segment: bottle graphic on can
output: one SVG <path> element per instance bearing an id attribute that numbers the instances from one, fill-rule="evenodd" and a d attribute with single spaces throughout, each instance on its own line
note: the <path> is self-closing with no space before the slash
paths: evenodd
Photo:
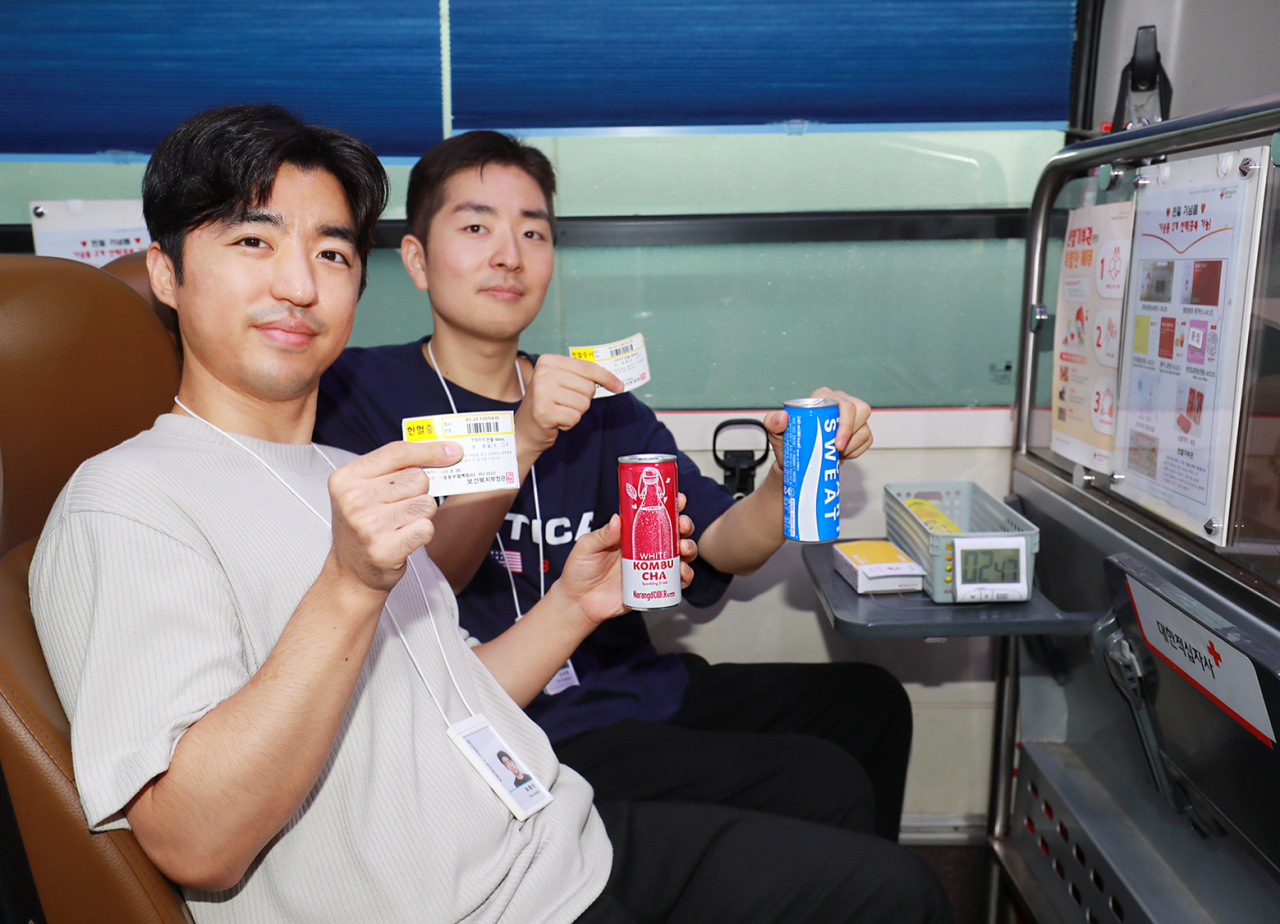
<path id="1" fill-rule="evenodd" d="M 834 443 L 839 424 L 839 409 L 836 400 L 828 398 L 808 398 L 784 401 L 784 407 L 788 414 L 783 450 L 784 532 L 785 538 L 801 541 L 828 541 L 838 538 L 840 525 L 839 488 L 839 454 Z"/>
<path id="2" fill-rule="evenodd" d="M 624 604 L 635 610 L 663 609 L 681 602 L 679 545 L 677 505 L 678 479 L 676 456 L 667 454 L 642 454 L 620 457 L 618 470 L 622 537 L 621 565 Z"/>

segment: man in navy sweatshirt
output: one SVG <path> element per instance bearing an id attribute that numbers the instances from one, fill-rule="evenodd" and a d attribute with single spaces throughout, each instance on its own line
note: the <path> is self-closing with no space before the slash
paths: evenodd
<path id="1" fill-rule="evenodd" d="M 457 592 L 462 624 L 481 641 L 496 637 L 522 616 L 557 578 L 576 539 L 603 525 L 619 507 L 616 459 L 632 453 L 674 453 L 700 553 L 685 599 L 697 607 L 715 603 L 733 576 L 758 569 L 783 544 L 781 442 L 787 414 L 774 411 L 765 418 L 775 458 L 758 489 L 737 502 L 678 449 L 668 429 L 610 373 L 592 362 L 551 354 L 532 356 L 519 351 L 519 337 L 541 310 L 554 264 L 554 171 L 543 153 L 499 132 L 473 132 L 446 140 L 429 150 L 411 172 L 402 260 L 417 287 L 429 294 L 433 334 L 403 345 L 347 349 L 321 381 L 315 439 L 361 453 L 400 438 L 402 418 L 453 412 L 514 410 L 522 483 L 518 490 L 450 497 L 440 506 L 428 551 Z M 697 655 L 656 653 L 641 615 L 633 612 L 605 623 L 591 633 L 526 711 L 549 735 L 560 758 L 592 782 L 598 800 L 660 800 L 734 805 L 897 838 L 912 729 L 910 703 L 899 681 L 878 667 L 862 664 L 709 664 Z M 823 387 L 813 394 L 837 399 L 841 416 L 835 444 L 844 460 L 858 457 L 872 444 L 866 402 Z M 593 399 L 597 384 L 616 394 Z"/>

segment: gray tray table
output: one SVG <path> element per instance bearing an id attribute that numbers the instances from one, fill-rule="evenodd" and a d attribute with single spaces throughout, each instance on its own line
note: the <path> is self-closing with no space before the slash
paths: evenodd
<path id="1" fill-rule="evenodd" d="M 833 568 L 831 543 L 807 544 L 802 550 L 802 557 L 829 620 L 837 631 L 851 636 L 867 638 L 904 638 L 1032 634 L 1085 635 L 1092 624 L 1105 614 L 1092 612 L 1069 613 L 1061 611 L 1034 587 L 1031 600 L 1019 603 L 979 604 L 936 604 L 923 592 L 859 595 Z"/>

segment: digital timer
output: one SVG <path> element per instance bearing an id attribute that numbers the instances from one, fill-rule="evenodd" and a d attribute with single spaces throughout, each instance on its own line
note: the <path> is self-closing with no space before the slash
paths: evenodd
<path id="1" fill-rule="evenodd" d="M 1030 583 L 1027 571 L 1027 544 L 1025 536 L 998 537 L 969 537 L 957 536 L 953 541 L 955 599 L 957 603 L 1024 601 L 1029 599 Z"/>

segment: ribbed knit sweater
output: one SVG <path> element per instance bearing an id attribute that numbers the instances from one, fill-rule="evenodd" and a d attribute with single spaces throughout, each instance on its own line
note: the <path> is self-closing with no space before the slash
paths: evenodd
<path id="1" fill-rule="evenodd" d="M 445 715 L 436 707 L 395 629 L 383 615 L 328 761 L 303 805 L 235 888 L 217 894 L 186 890 L 197 922 L 570 922 L 600 893 L 610 872 L 611 848 L 585 780 L 559 763 L 543 732 L 510 699 L 471 650 L 458 624 L 455 598 L 434 564 L 421 549 L 413 555 L 430 607 L 410 571 L 387 601 Z M 47 521 L 31 570 L 32 606 L 46 659 L 70 722 L 77 783 L 87 819 L 94 831 L 128 826 L 122 810 L 143 785 L 166 769 L 183 732 L 244 684 L 260 667 L 329 553 L 331 531 L 258 460 L 198 419 L 164 414 L 151 430 L 83 464 L 63 490 Z M 518 823 L 445 735 L 446 726 L 468 716 L 463 697 L 492 724 L 556 798 L 525 823 Z M 238 436 L 327 518 L 329 466 L 313 446 L 272 443 Z M 352 458 L 340 449 L 324 450 L 337 466 Z"/>

